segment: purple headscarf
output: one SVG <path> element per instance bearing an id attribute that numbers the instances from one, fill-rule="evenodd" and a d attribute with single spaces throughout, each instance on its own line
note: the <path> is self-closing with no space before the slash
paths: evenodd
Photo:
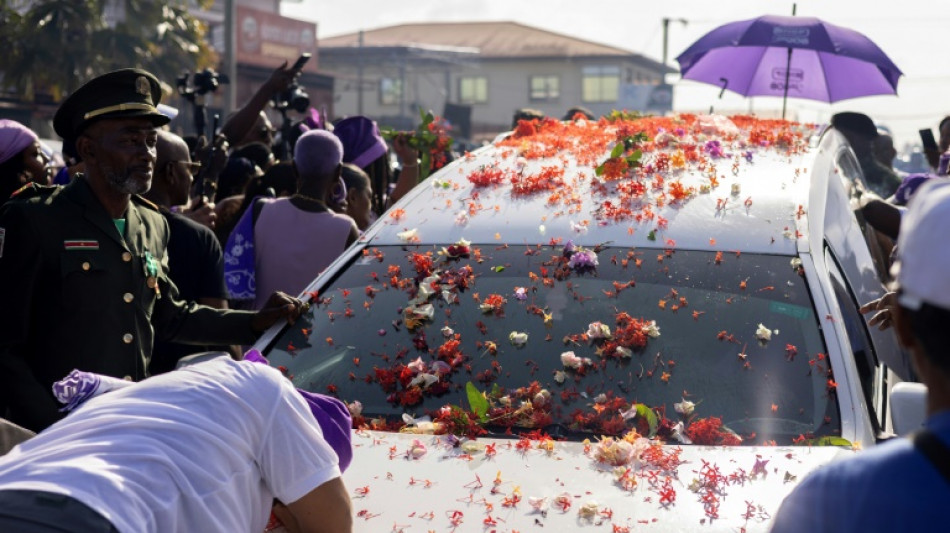
<path id="1" fill-rule="evenodd" d="M 366 116 L 354 116 L 342 120 L 335 125 L 333 132 L 342 142 L 344 151 L 343 162 L 350 163 L 362 169 L 386 153 L 388 147 L 380 134 L 377 124 Z"/>
<path id="2" fill-rule="evenodd" d="M 351 440 L 352 418 L 345 404 L 338 399 L 328 396 L 297 389 L 298 392 L 308 405 L 323 433 L 324 438 L 338 456 L 340 472 L 344 472 L 351 462 L 353 453 Z M 250 350 L 244 354 L 244 360 L 262 364 L 269 365 L 268 360 L 257 350 Z"/>
<path id="3" fill-rule="evenodd" d="M 18 122 L 7 119 L 0 119 L 0 164 L 7 161 L 18 154 L 38 140 L 38 136 L 30 129 Z"/>

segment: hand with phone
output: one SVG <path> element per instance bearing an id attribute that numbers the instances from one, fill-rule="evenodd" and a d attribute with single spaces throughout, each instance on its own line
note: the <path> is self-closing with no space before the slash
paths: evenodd
<path id="1" fill-rule="evenodd" d="M 940 151 L 932 130 L 928 128 L 918 130 L 921 139 L 924 153 L 928 161 L 932 168 L 937 168 L 939 164 Z"/>
<path id="2" fill-rule="evenodd" d="M 311 53 L 302 53 L 293 65 L 289 66 L 287 61 L 275 69 L 261 90 L 266 90 L 269 96 L 286 90 L 294 81 L 299 74 L 301 70 L 311 57 Z"/>

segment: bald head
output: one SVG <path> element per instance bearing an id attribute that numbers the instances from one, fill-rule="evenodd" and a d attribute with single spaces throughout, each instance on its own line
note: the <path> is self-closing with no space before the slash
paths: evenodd
<path id="1" fill-rule="evenodd" d="M 190 154 L 187 144 L 179 135 L 161 129 L 158 133 L 158 139 L 156 147 L 157 153 L 157 161 L 156 166 L 159 173 L 163 173 L 167 170 L 168 162 L 173 161 L 190 161 Z"/>
<path id="2" fill-rule="evenodd" d="M 146 197 L 157 204 L 165 206 L 182 205 L 187 203 L 192 181 L 189 167 L 191 162 L 189 149 L 187 143 L 179 136 L 167 131 L 159 130 L 156 146 L 157 158 L 152 187 Z"/>

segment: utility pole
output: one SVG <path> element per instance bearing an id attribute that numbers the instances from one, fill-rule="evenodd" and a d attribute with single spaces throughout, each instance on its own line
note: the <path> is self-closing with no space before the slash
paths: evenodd
<path id="1" fill-rule="evenodd" d="M 237 63 L 236 58 L 237 49 L 235 28 L 237 23 L 236 18 L 236 0 L 225 0 L 224 5 L 225 13 L 224 26 L 225 34 L 225 50 L 226 54 L 225 73 L 228 77 L 229 83 L 225 84 L 225 97 L 224 108 L 225 114 L 229 113 L 236 108 L 237 76 L 236 67 Z"/>
<path id="2" fill-rule="evenodd" d="M 673 19 L 665 17 L 662 20 L 663 31 L 662 46 L 663 44 L 662 53 L 662 62 L 663 66 L 667 66 L 668 56 L 668 37 L 669 25 L 672 19 L 673 20 L 677 21 L 686 26 L 689 22 L 683 18 Z"/>
<path id="3" fill-rule="evenodd" d="M 360 30 L 358 35 L 357 70 L 357 115 L 363 115 L 363 63 L 364 41 L 364 31 Z"/>

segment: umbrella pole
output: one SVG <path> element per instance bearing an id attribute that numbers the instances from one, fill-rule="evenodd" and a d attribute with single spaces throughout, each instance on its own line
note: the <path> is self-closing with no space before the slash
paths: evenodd
<path id="1" fill-rule="evenodd" d="M 792 49 L 790 46 L 787 50 L 787 61 L 785 75 L 785 79 L 783 95 L 783 102 L 782 119 L 785 120 L 786 116 L 786 109 L 788 90 L 789 79 L 790 71 L 790 66 L 792 53 Z M 793 3 L 792 16 L 796 15 L 797 8 L 797 4 Z"/>
<path id="2" fill-rule="evenodd" d="M 787 61 L 785 75 L 783 96 L 783 100 L 782 119 L 785 120 L 786 116 L 786 108 L 788 92 L 788 88 L 790 71 L 790 66 L 792 54 L 792 48 L 788 48 L 787 53 Z"/>

